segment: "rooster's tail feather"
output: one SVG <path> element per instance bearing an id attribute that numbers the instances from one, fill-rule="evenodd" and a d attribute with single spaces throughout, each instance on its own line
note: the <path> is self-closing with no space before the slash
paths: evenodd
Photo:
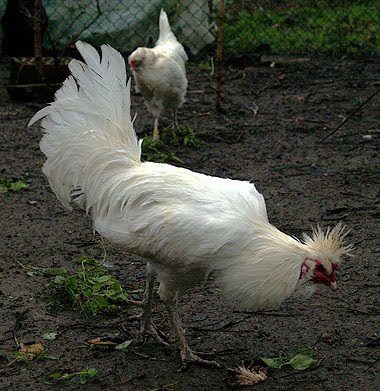
<path id="1" fill-rule="evenodd" d="M 108 45 L 101 46 L 102 59 L 91 45 L 78 41 L 76 46 L 85 61 L 72 60 L 69 65 L 72 76 L 68 77 L 55 95 L 55 101 L 35 114 L 28 124 L 30 125 L 43 118 L 42 125 L 45 133 L 40 143 L 41 149 L 47 158 L 42 170 L 48 178 L 51 187 L 59 199 L 67 208 L 71 209 L 69 204 L 74 196 L 79 204 L 87 209 L 97 209 L 99 214 L 106 213 L 109 207 L 104 201 L 107 195 L 112 202 L 111 191 L 118 185 L 117 181 L 124 176 L 127 168 L 140 163 L 141 143 L 137 140 L 130 116 L 130 83 L 126 83 L 125 61 L 119 53 Z"/>

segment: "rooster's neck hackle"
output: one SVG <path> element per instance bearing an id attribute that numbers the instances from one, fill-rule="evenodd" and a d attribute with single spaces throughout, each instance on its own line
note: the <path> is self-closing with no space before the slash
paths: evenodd
<path id="1" fill-rule="evenodd" d="M 347 234 L 344 227 L 340 224 L 324 233 L 319 227 L 314 231 L 312 237 L 305 235 L 303 243 L 291 236 L 285 234 L 267 222 L 255 228 L 253 237 L 244 252 L 242 257 L 231 263 L 219 273 L 219 280 L 226 296 L 239 303 L 242 307 L 252 309 L 261 309 L 275 307 L 279 305 L 297 291 L 298 294 L 308 297 L 315 291 L 315 285 L 308 279 L 303 279 L 302 266 L 307 259 L 317 259 L 330 264 L 339 264 L 342 255 L 348 255 L 351 247 L 344 244 L 344 238 Z"/>

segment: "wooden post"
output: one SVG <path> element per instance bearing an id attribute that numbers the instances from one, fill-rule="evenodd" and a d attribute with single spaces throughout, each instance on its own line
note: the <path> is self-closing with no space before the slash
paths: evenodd
<path id="1" fill-rule="evenodd" d="M 222 51 L 222 33 L 224 13 L 224 0 L 220 0 L 219 14 L 218 27 L 217 46 L 216 63 L 216 107 L 218 111 L 221 109 L 221 73 Z"/>

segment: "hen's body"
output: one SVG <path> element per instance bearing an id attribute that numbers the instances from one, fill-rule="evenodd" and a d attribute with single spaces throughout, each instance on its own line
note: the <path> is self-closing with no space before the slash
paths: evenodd
<path id="1" fill-rule="evenodd" d="M 302 242 L 279 231 L 268 222 L 264 199 L 252 183 L 209 176 L 169 165 L 140 161 L 141 147 L 134 133 L 129 112 L 129 83 L 126 87 L 125 65 L 121 55 L 108 46 L 102 46 L 102 62 L 95 48 L 78 41 L 77 47 L 88 65 L 73 59 L 68 66 L 77 80 L 70 76 L 56 94 L 55 102 L 40 111 L 31 119 L 30 124 L 46 116 L 41 123 L 46 132 L 40 143 L 41 149 L 47 157 L 43 169 L 56 196 L 68 209 L 73 200 L 92 214 L 95 228 L 101 235 L 148 260 L 147 284 L 143 302 L 142 333 L 148 333 L 163 341 L 152 323 L 150 314 L 154 280 L 156 276 L 160 284 L 159 295 L 164 302 L 180 345 L 183 361 L 205 362 L 193 353 L 186 342 L 177 312 L 177 303 L 183 292 L 205 278 L 212 271 L 226 296 L 237 301 L 245 308 L 266 308 L 278 305 L 297 290 L 309 294 L 319 282 L 336 289 L 335 271 L 348 248 L 343 245 L 342 227 L 338 226 L 325 234 L 319 230 Z"/>
<path id="2" fill-rule="evenodd" d="M 129 57 L 129 63 L 136 86 L 136 91 L 143 94 L 148 111 L 155 117 L 154 132 L 154 136 L 158 137 L 158 119 L 163 109 L 168 108 L 174 111 L 176 127 L 178 126 L 176 118 L 176 111 L 184 104 L 187 87 L 187 82 L 185 64 L 188 58 L 183 47 L 177 40 L 171 30 L 166 13 L 161 9 L 159 24 L 160 33 L 159 37 L 154 48 L 149 48 L 141 47 L 135 50 Z"/>

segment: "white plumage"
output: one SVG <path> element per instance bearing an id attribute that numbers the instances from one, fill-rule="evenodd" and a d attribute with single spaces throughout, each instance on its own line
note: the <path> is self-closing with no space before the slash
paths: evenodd
<path id="1" fill-rule="evenodd" d="M 185 64 L 188 59 L 187 55 L 182 45 L 180 44 L 171 30 L 167 15 L 164 10 L 161 10 L 159 21 L 159 37 L 154 48 L 138 47 L 129 57 L 129 64 L 136 86 L 136 91 L 143 94 L 148 111 L 155 117 L 153 136 L 155 142 L 158 138 L 158 120 L 163 108 L 171 108 L 174 112 L 174 122 L 178 129 L 177 114 L 177 110 L 184 104 L 187 87 L 187 83 Z"/>
<path id="2" fill-rule="evenodd" d="M 144 257 L 148 260 L 147 285 L 143 305 L 141 333 L 152 335 L 163 342 L 152 323 L 150 313 L 154 278 L 160 282 L 159 294 L 166 306 L 180 346 L 183 361 L 206 362 L 192 352 L 184 338 L 176 307 L 178 300 L 184 291 L 202 281 L 212 271 L 224 294 L 246 308 L 258 309 L 276 306 L 296 292 L 310 294 L 317 283 L 322 283 L 336 289 L 335 272 L 343 255 L 347 254 L 350 248 L 342 243 L 345 235 L 341 224 L 323 234 L 320 228 L 302 242 L 281 232 L 268 222 L 264 198 L 252 183 L 209 176 L 171 165 L 140 161 L 142 143 L 137 140 L 130 117 L 130 83 L 126 83 L 125 63 L 120 54 L 109 46 L 102 45 L 102 60 L 93 46 L 77 41 L 77 47 L 86 63 L 72 59 L 69 65 L 71 74 L 55 96 L 55 102 L 35 114 L 28 125 L 43 118 L 42 125 L 45 133 L 39 145 L 47 158 L 43 168 L 52 189 L 60 201 L 68 208 L 73 201 L 92 213 L 94 228 L 103 236 L 133 253 Z"/>

